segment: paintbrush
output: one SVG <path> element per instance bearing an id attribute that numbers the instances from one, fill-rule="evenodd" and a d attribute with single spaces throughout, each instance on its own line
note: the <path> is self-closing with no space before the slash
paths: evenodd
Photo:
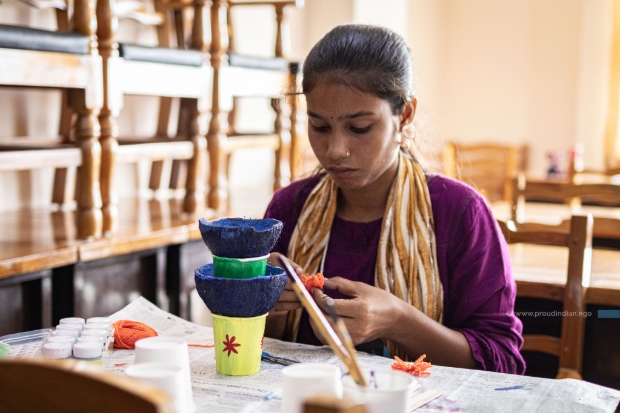
<path id="1" fill-rule="evenodd" d="M 311 318 L 315 323 L 320 332 L 333 350 L 343 363 L 356 383 L 362 386 L 368 386 L 363 376 L 360 369 L 355 356 L 356 353 L 343 321 L 338 317 L 341 324 L 337 329 L 340 330 L 340 335 L 335 331 L 311 296 L 302 282 L 291 266 L 286 258 L 280 255 L 279 260 L 283 266 L 292 282 L 293 289 Z"/>

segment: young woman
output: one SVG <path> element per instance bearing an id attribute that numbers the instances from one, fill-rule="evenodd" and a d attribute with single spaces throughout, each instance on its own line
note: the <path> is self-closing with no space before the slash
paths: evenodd
<path id="1" fill-rule="evenodd" d="M 522 325 L 513 313 L 515 290 L 507 247 L 487 203 L 470 187 L 442 176 L 426 174 L 414 155 L 412 125 L 417 106 L 412 84 L 412 58 L 402 38 L 385 28 L 361 25 L 344 25 L 334 29 L 315 45 L 303 64 L 303 92 L 307 100 L 310 144 L 322 167 L 317 175 L 293 183 L 275 194 L 265 215 L 284 221 L 284 231 L 274 251 L 285 255 L 305 273 L 321 272 L 327 278 L 324 291 L 313 289 L 313 296 L 320 307 L 327 296 L 334 298 L 337 311 L 343 318 L 358 349 L 411 359 L 424 353 L 434 364 L 522 374 L 526 368 L 520 353 Z M 291 289 L 287 288 L 268 318 L 267 335 L 314 345 L 323 341 Z"/>

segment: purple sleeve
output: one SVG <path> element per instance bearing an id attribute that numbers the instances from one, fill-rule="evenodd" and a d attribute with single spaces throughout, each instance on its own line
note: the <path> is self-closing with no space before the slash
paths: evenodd
<path id="1" fill-rule="evenodd" d="M 525 370 L 525 364 L 519 350 L 522 345 L 522 324 L 514 314 L 516 286 L 511 274 L 510 255 L 505 241 L 486 201 L 475 192 L 468 197 L 470 201 L 462 205 L 460 217 L 452 220 L 451 237 L 446 257 L 448 294 L 444 299 L 446 307 L 444 324 L 464 334 L 470 345 L 474 357 L 482 369 L 504 373 L 523 374 Z"/>

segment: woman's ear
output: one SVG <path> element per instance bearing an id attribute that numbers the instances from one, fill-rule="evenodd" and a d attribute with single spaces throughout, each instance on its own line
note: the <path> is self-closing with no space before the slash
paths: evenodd
<path id="1" fill-rule="evenodd" d="M 400 117 L 400 131 L 402 131 L 403 127 L 408 124 L 412 124 L 416 111 L 418 102 L 416 97 L 412 97 L 411 100 L 406 101 L 404 107 L 403 111 Z"/>

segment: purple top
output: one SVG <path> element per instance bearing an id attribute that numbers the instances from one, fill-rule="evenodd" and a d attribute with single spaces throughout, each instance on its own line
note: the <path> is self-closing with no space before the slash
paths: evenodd
<path id="1" fill-rule="evenodd" d="M 458 181 L 440 175 L 426 176 L 434 215 L 438 265 L 444 292 L 444 325 L 464 334 L 470 345 L 474 357 L 481 369 L 498 372 L 524 374 L 525 364 L 519 352 L 522 342 L 522 323 L 513 313 L 516 291 L 516 286 L 511 274 L 510 255 L 505 241 L 490 209 L 483 197 L 470 187 Z M 330 236 L 324 271 L 325 277 L 341 277 L 373 285 L 377 252 L 382 219 L 366 223 L 349 222 L 335 216 Z M 304 203 L 320 177 L 316 176 L 298 181 L 276 192 L 264 216 L 281 220 L 284 224 L 283 232 L 273 251 L 286 254 L 291 236 Z M 308 316 L 303 314 L 298 337 L 299 343 L 320 344 L 309 325 Z M 334 292 L 329 292 L 335 298 L 345 298 Z"/>

